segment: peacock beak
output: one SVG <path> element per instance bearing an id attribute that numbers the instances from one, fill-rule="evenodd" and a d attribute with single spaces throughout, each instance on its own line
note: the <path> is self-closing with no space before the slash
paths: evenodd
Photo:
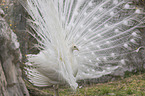
<path id="1" fill-rule="evenodd" d="M 75 49 L 79 51 L 79 49 L 77 48 Z"/>

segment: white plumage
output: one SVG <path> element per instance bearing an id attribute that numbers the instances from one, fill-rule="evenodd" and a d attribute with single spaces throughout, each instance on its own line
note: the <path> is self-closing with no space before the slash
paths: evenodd
<path id="1" fill-rule="evenodd" d="M 128 55 L 136 53 L 135 49 L 139 47 L 138 43 L 140 39 L 140 32 L 137 28 L 144 27 L 144 14 L 143 9 L 137 7 L 133 5 L 131 0 L 28 0 L 22 3 L 25 8 L 29 14 L 32 18 L 32 20 L 27 19 L 30 25 L 36 33 L 37 33 L 38 37 L 32 34 L 38 42 L 38 48 L 40 48 L 40 53 L 36 54 L 32 54 L 28 55 L 28 62 L 33 68 L 28 69 L 30 81 L 37 86 L 49 86 L 55 84 L 63 84 L 67 83 L 74 89 L 76 89 L 78 85 L 75 81 L 84 79 L 97 78 L 103 75 L 109 74 L 118 68 L 121 68 L 127 64 L 126 62 L 130 62 L 127 59 Z"/>

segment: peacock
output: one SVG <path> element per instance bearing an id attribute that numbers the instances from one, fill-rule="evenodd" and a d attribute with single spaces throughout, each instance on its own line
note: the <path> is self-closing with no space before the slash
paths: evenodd
<path id="1" fill-rule="evenodd" d="M 141 33 L 138 28 L 144 28 L 145 18 L 144 10 L 139 7 L 134 5 L 133 0 L 24 0 L 26 1 L 20 0 L 22 4 L 30 16 L 27 20 L 30 26 L 36 34 L 30 31 L 29 33 L 36 39 L 38 43 L 36 47 L 41 51 L 37 54 L 28 54 L 27 56 L 28 60 L 27 65 L 33 66 L 30 68 L 27 67 L 27 74 L 31 82 L 36 86 L 42 87 L 46 86 L 66 84 L 70 86 L 73 90 L 77 89 L 78 85 L 77 81 L 80 80 L 95 78 L 98 78 L 104 75 L 110 74 L 119 68 L 124 68 L 129 63 L 128 56 L 137 52 L 135 48 L 139 48 L 139 42 L 141 38 Z"/>

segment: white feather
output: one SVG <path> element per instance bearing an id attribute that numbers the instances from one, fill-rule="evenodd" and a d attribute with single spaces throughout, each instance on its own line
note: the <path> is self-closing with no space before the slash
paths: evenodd
<path id="1" fill-rule="evenodd" d="M 62 84 L 66 83 L 70 85 L 73 89 L 77 89 L 77 85 L 76 81 L 84 79 L 97 78 L 103 75 L 109 74 L 118 68 L 123 67 L 125 64 L 126 56 L 135 52 L 132 46 L 138 46 L 139 30 L 136 28 L 144 27 L 144 12 L 138 9 L 128 0 L 89 0 L 91 1 L 83 0 L 27 0 L 27 3 L 22 3 L 29 14 L 33 20 L 30 24 L 40 38 L 36 38 L 39 45 L 42 49 L 39 54 L 33 55 L 35 54 L 28 55 L 28 62 L 33 64 L 31 65 L 37 68 L 31 69 L 33 76 L 29 76 L 31 81 L 37 86 L 44 86 L 48 85 L 49 86 L 53 84 Z M 78 51 L 73 49 L 74 45 L 78 48 Z M 40 75 L 36 75 L 35 72 L 39 74 Z"/>

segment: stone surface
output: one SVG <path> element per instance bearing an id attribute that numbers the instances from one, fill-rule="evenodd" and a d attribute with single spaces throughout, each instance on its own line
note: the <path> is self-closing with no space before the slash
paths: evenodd
<path id="1" fill-rule="evenodd" d="M 22 74 L 20 73 L 22 73 L 20 68 L 21 60 L 22 57 L 21 54 L 19 47 L 19 42 L 18 44 L 17 38 L 15 34 L 9 27 L 9 26 L 1 16 L 0 14 L 0 96 L 29 96 L 29 94 L 24 82 L 21 76 Z"/>

